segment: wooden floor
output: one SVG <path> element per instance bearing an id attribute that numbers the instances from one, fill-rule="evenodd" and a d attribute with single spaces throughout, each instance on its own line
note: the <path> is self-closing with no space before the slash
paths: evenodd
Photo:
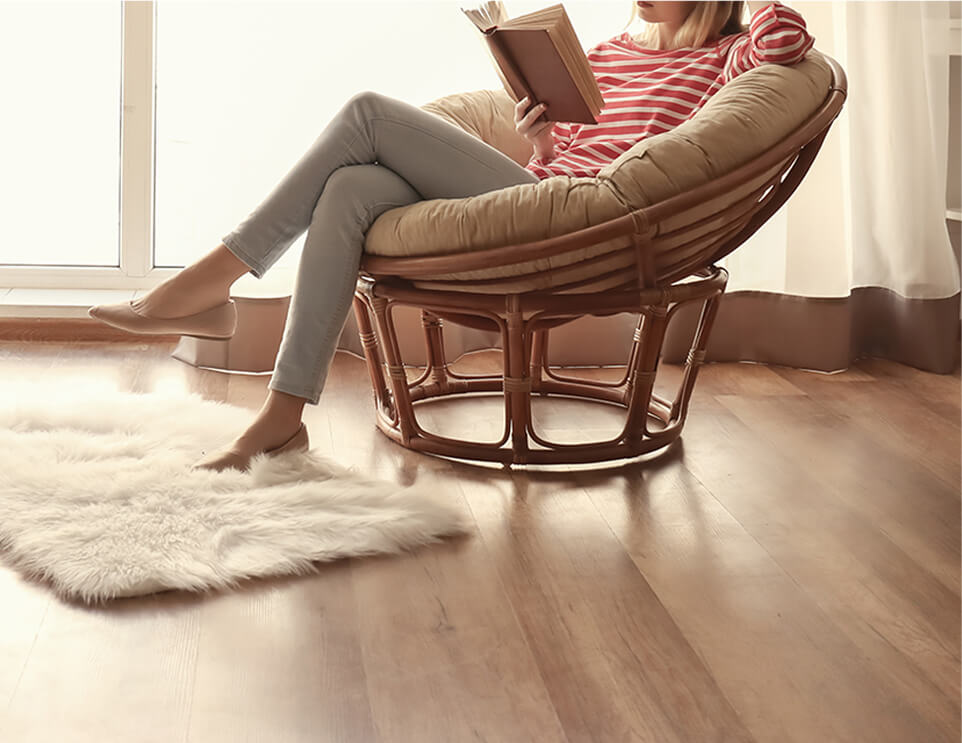
<path id="1" fill-rule="evenodd" d="M 403 556 L 346 560 L 321 566 L 315 577 L 251 582 L 233 593 L 199 596 L 171 592 L 92 609 L 69 605 L 0 565 L 0 740 L 9 743 L 408 741 L 603 742 L 956 743 L 960 736 L 960 380 L 872 359 L 833 376 L 755 365 L 707 365 L 701 374 L 681 444 L 648 464 L 509 471 L 414 455 L 374 431 L 367 373 L 361 360 L 339 353 L 322 404 L 306 411 L 313 443 L 321 453 L 380 477 L 434 487 L 463 502 L 475 520 L 471 535 Z M 125 392 L 180 386 L 254 409 L 263 399 L 268 378 L 199 371 L 169 357 L 171 344 L 82 344 L 0 343 L 0 381 L 31 376 L 76 387 L 107 381 Z M 560 403 L 537 412 L 546 430 L 575 439 L 611 423 L 609 410 L 591 413 Z M 499 407 L 481 403 L 470 425 L 490 429 Z"/>

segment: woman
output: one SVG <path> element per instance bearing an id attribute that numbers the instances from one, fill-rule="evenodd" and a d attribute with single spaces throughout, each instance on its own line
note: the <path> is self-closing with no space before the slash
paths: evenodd
<path id="1" fill-rule="evenodd" d="M 297 163 L 256 209 L 216 248 L 140 298 L 126 303 L 91 307 L 89 315 L 115 326 L 137 333 L 175 333 L 222 338 L 233 335 L 236 315 L 229 296 L 232 283 L 249 271 L 260 278 L 304 230 L 308 229 L 284 334 L 266 400 L 253 422 L 229 445 L 202 458 L 194 467 L 215 470 L 248 468 L 251 457 L 260 452 L 271 454 L 308 447 L 307 432 L 301 420 L 305 404 L 317 404 L 343 323 L 350 308 L 366 229 L 386 210 L 424 199 L 464 197 L 556 176 L 592 176 L 642 138 L 669 130 L 691 117 L 728 80 L 761 63 L 795 64 L 814 44 L 799 13 L 779 3 L 748 2 L 752 15 L 749 29 L 741 25 L 743 2 L 665 2 L 633 2 L 631 21 L 640 16 L 648 24 L 639 38 L 623 33 L 592 48 L 587 55 L 606 103 L 597 125 L 535 123 L 546 105 L 522 99 L 513 111 L 517 131 L 532 144 L 533 156 L 524 167 L 467 133 L 432 114 L 397 100 L 366 91 L 351 98 Z"/>

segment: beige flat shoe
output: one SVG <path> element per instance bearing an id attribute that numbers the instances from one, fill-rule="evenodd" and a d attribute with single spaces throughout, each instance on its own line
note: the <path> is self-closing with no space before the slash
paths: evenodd
<path id="1" fill-rule="evenodd" d="M 174 334 L 211 339 L 227 339 L 232 337 L 236 329 L 236 308 L 233 299 L 202 312 L 174 318 L 153 318 L 142 315 L 135 310 L 131 301 L 121 303 L 91 306 L 88 310 L 88 315 L 106 324 L 134 333 L 147 334 Z"/>
<path id="2" fill-rule="evenodd" d="M 301 423 L 298 429 L 287 442 L 279 446 L 263 452 L 272 457 L 288 452 L 295 451 L 305 451 L 309 449 L 309 438 L 307 429 L 305 424 Z"/>
<path id="3" fill-rule="evenodd" d="M 216 471 L 231 468 L 246 472 L 249 468 L 250 462 L 254 455 L 247 456 L 231 451 L 222 452 L 218 451 L 208 455 L 192 465 L 191 469 L 211 469 Z M 288 452 L 309 450 L 309 441 L 308 432 L 304 423 L 301 423 L 300 427 L 286 442 L 279 446 L 262 452 L 271 458 Z"/>

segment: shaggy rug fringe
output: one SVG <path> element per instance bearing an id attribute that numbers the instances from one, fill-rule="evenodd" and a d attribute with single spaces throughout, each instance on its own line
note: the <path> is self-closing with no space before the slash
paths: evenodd
<path id="1" fill-rule="evenodd" d="M 400 552 L 468 531 L 467 520 L 459 501 L 425 489 L 370 479 L 307 451 L 254 459 L 249 473 L 194 471 L 189 468 L 210 447 L 220 447 L 250 422 L 252 412 L 179 391 L 136 395 L 105 388 L 76 399 L 69 391 L 25 383 L 4 386 L 0 409 L 0 545 L 3 559 L 26 574 L 50 583 L 63 596 L 89 603 L 171 589 L 195 591 L 229 588 L 246 578 L 312 573 L 319 563 L 345 557 Z"/>

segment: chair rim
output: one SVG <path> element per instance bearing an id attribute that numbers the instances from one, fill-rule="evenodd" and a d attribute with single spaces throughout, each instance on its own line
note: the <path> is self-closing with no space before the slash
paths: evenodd
<path id="1" fill-rule="evenodd" d="M 493 265 L 506 266 L 542 259 L 627 236 L 649 236 L 659 223 L 700 203 L 705 203 L 762 174 L 778 164 L 796 155 L 795 160 L 767 203 L 710 258 L 709 264 L 722 258 L 744 242 L 789 198 L 808 170 L 832 124 L 841 111 L 847 96 L 847 77 L 841 65 L 832 57 L 819 51 L 831 70 L 832 80 L 824 101 L 798 128 L 764 152 L 723 176 L 654 204 L 631 211 L 624 215 L 572 232 L 541 240 L 473 251 L 428 256 L 390 257 L 368 254 L 362 256 L 360 271 L 372 277 L 391 277 L 410 280 L 427 280 L 443 278 L 450 274 L 489 268 Z M 664 277 L 658 284 L 669 283 L 677 277 Z M 465 280 L 465 288 L 469 291 L 471 281 Z"/>

